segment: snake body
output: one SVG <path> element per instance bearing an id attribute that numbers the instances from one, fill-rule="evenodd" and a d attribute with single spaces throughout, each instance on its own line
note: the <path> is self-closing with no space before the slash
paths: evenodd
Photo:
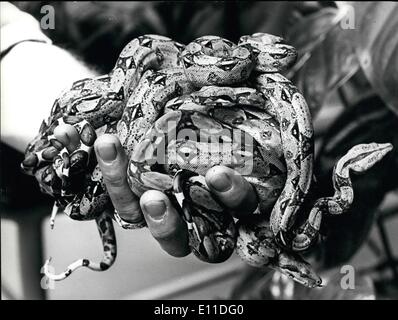
<path id="1" fill-rule="evenodd" d="M 279 236 L 284 244 L 286 244 L 286 234 L 294 223 L 295 214 L 300 206 L 303 202 L 309 190 L 313 172 L 313 131 L 310 113 L 304 98 L 297 89 L 290 81 L 279 74 L 262 74 L 257 77 L 255 85 L 271 102 L 272 112 L 278 118 L 280 125 L 282 147 L 287 167 L 287 182 L 281 195 L 278 199 L 271 214 L 270 220 L 271 228 L 274 234 Z"/>
<path id="2" fill-rule="evenodd" d="M 332 197 L 326 197 L 318 199 L 313 206 L 306 221 L 296 234 L 292 242 L 292 248 L 296 251 L 301 251 L 307 249 L 316 238 L 319 232 L 321 225 L 322 217 L 327 214 L 332 215 L 339 215 L 348 211 L 354 199 L 354 193 L 350 176 L 350 172 L 357 173 L 362 173 L 368 170 L 383 158 L 386 154 L 392 150 L 392 145 L 388 143 L 381 144 L 373 143 L 367 144 L 360 144 L 353 147 L 338 161 L 334 168 L 333 175 L 333 184 L 335 192 Z"/>
<path id="3" fill-rule="evenodd" d="M 278 73 L 289 68 L 295 61 L 297 54 L 294 48 L 284 43 L 282 38 L 262 33 L 243 36 L 237 45 L 225 39 L 214 36 L 204 36 L 185 46 L 165 37 L 154 35 L 145 35 L 131 41 L 123 50 L 109 75 L 77 81 L 55 101 L 49 118 L 43 122 L 38 135 L 28 146 L 22 168 L 36 177 L 43 191 L 56 198 L 56 208 L 62 208 L 71 218 L 79 220 L 96 220 L 104 245 L 105 258 L 97 265 L 84 258 L 71 265 L 59 276 L 49 272 L 49 260 L 45 266 L 46 275 L 55 280 L 64 279 L 79 267 L 88 267 L 94 270 L 105 270 L 111 266 L 116 256 L 116 242 L 109 212 L 112 208 L 96 159 L 92 155 L 92 146 L 97 136 L 106 133 L 118 134 L 129 159 L 127 177 L 132 190 L 139 196 L 149 188 L 164 191 L 175 204 L 188 226 L 190 247 L 195 255 L 206 262 L 223 262 L 231 255 L 237 242 L 237 253 L 250 263 L 256 259 L 256 265 L 276 267 L 306 286 L 320 285 L 319 278 L 295 250 L 307 249 L 318 234 L 321 214 L 331 213 L 333 201 L 340 203 L 341 190 L 350 196 L 350 190 L 336 183 L 336 196 L 319 200 L 302 228 L 295 230 L 293 226 L 299 209 L 305 198 L 312 180 L 313 138 L 312 122 L 305 100 L 291 82 Z M 203 176 L 208 169 L 217 164 L 228 165 L 244 175 L 254 186 L 259 200 L 259 211 L 266 216 L 270 213 L 270 223 L 241 224 L 238 230 L 229 212 L 210 193 Z M 76 128 L 81 140 L 76 150 L 70 152 L 54 137 L 54 128 L 63 123 L 68 123 Z M 380 160 L 388 148 L 371 145 L 364 161 L 359 160 L 353 167 L 369 168 L 370 159 Z M 112 217 L 125 229 L 141 228 L 146 225 L 144 218 L 134 223 L 125 221 L 115 212 Z M 257 247 L 272 253 L 272 259 L 265 261 L 244 242 L 251 239 Z M 338 166 L 335 173 L 347 178 L 347 166 Z M 356 151 L 347 156 L 347 163 L 360 157 Z M 242 134 L 253 138 L 240 144 Z M 200 140 L 187 138 L 187 131 Z M 372 158 L 371 154 L 381 155 Z"/>
<path id="4" fill-rule="evenodd" d="M 342 214 L 348 211 L 353 200 L 353 190 L 350 175 L 350 171 L 357 173 L 362 173 L 368 170 L 383 158 L 388 152 L 392 150 L 392 145 L 388 143 L 383 144 L 371 143 L 369 144 L 359 144 L 350 149 L 337 163 L 334 168 L 333 178 L 333 182 L 335 193 L 332 197 L 324 197 L 317 200 L 314 205 L 305 223 L 293 233 L 292 250 L 286 250 L 278 244 L 271 229 L 269 222 L 263 217 L 240 223 L 239 228 L 239 235 L 237 243 L 237 252 L 246 262 L 256 267 L 269 267 L 274 268 L 298 282 L 308 287 L 316 287 L 321 285 L 322 281 L 320 277 L 313 271 L 311 266 L 296 252 L 307 249 L 316 238 L 320 229 L 322 216 L 326 214 Z"/>

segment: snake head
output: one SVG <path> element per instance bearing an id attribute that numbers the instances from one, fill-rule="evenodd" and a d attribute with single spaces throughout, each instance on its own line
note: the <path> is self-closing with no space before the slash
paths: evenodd
<path id="1" fill-rule="evenodd" d="M 339 160 L 336 166 L 335 171 L 339 172 L 343 171 L 344 167 L 348 168 L 352 170 L 357 173 L 365 172 L 372 167 L 378 162 L 389 152 L 394 148 L 390 143 L 377 144 L 379 143 L 370 143 L 368 144 L 360 144 L 353 147 Z"/>
<path id="2" fill-rule="evenodd" d="M 316 274 L 312 268 L 309 263 L 305 262 L 302 258 L 297 255 L 285 253 L 281 253 L 278 258 L 278 262 L 277 266 L 279 271 L 291 278 L 295 281 L 309 288 L 320 287 L 322 283 L 322 279 Z"/>

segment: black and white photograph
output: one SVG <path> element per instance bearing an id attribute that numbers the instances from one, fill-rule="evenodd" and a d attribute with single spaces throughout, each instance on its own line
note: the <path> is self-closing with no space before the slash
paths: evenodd
<path id="1" fill-rule="evenodd" d="M 398 1 L 266 1 L 1 1 L 0 51 L 1 87 L 0 201 L 1 215 L 1 300 L 127 300 L 136 308 L 145 303 L 148 319 L 212 319 L 218 316 L 246 319 L 267 300 L 398 300 Z"/>

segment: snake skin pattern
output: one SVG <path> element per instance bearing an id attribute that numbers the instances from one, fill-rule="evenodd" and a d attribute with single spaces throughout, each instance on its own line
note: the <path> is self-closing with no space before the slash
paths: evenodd
<path id="1" fill-rule="evenodd" d="M 262 33 L 241 37 L 238 45 L 216 36 L 203 36 L 185 46 L 163 36 L 145 35 L 132 40 L 122 51 L 114 68 L 108 75 L 77 81 L 55 101 L 49 118 L 43 122 L 36 138 L 28 145 L 22 167 L 25 172 L 36 177 L 42 190 L 55 198 L 52 222 L 59 208 L 75 220 L 96 220 L 104 246 L 104 259 L 97 265 L 84 258 L 74 262 L 63 273 L 56 275 L 49 272 L 49 259 L 44 266 L 46 275 L 55 280 L 63 280 L 79 267 L 88 267 L 94 270 L 107 270 L 116 258 L 116 243 L 110 213 L 113 208 L 92 150 L 96 137 L 105 133 L 117 134 L 129 158 L 127 177 L 130 187 L 138 196 L 150 188 L 167 193 L 188 226 L 190 248 L 197 257 L 206 262 L 222 262 L 229 258 L 235 247 L 242 258 L 253 265 L 277 268 L 295 280 L 310 287 L 319 286 L 322 281 L 297 251 L 308 249 L 317 237 L 323 214 L 339 214 L 347 210 L 352 201 L 353 195 L 348 173 L 365 171 L 382 158 L 392 147 L 387 144 L 361 145 L 353 149 L 337 164 L 334 176 L 336 193 L 333 197 L 317 200 L 303 227 L 293 228 L 300 207 L 305 200 L 313 177 L 313 131 L 311 117 L 304 98 L 293 84 L 279 73 L 289 68 L 296 60 L 297 52 L 279 37 Z M 259 202 L 260 220 L 240 221 L 237 227 L 229 212 L 210 192 L 204 180 L 204 173 L 216 164 L 227 165 L 237 170 L 254 186 Z M 54 129 L 63 123 L 75 126 L 81 141 L 76 149 L 70 150 L 55 138 Z M 142 228 L 147 225 L 143 217 L 134 223 L 124 221 L 115 210 L 113 217 L 121 227 L 128 229 Z M 187 139 L 186 131 L 196 139 Z M 242 143 L 242 135 L 251 138 Z M 216 146 L 215 151 L 208 146 Z"/>
<path id="2" fill-rule="evenodd" d="M 292 251 L 286 250 L 277 243 L 268 221 L 263 217 L 254 218 L 249 221 L 239 221 L 239 234 L 236 251 L 246 262 L 255 267 L 269 267 L 277 269 L 283 274 L 308 287 L 314 287 L 321 286 L 322 281 L 320 277 L 313 271 L 311 266 L 297 253 L 308 248 L 316 238 L 320 229 L 322 216 L 326 214 L 333 214 L 338 215 L 348 211 L 353 201 L 353 192 L 352 183 L 350 177 L 350 171 L 357 173 L 362 173 L 368 170 L 383 158 L 388 152 L 392 150 L 392 145 L 388 143 L 382 144 L 371 143 L 369 144 L 359 144 L 350 149 L 337 163 L 334 168 L 333 178 L 333 182 L 335 193 L 332 197 L 326 197 L 318 199 L 315 203 L 305 223 L 293 233 Z"/>

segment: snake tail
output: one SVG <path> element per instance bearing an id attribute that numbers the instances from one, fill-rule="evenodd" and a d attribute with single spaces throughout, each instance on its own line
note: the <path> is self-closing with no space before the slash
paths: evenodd
<path id="1" fill-rule="evenodd" d="M 53 269 L 50 264 L 51 260 L 51 257 L 46 261 L 43 268 L 44 270 L 44 274 L 50 279 L 55 281 L 59 281 L 63 280 L 68 277 L 76 270 L 82 267 L 85 267 L 95 271 L 104 271 L 112 266 L 116 258 L 117 251 L 116 238 L 111 216 L 106 210 L 101 215 L 96 218 L 97 227 L 103 244 L 103 250 L 104 254 L 102 260 L 99 262 L 93 262 L 88 259 L 79 259 L 74 262 L 67 267 L 66 270 L 59 274 L 52 273 Z"/>

